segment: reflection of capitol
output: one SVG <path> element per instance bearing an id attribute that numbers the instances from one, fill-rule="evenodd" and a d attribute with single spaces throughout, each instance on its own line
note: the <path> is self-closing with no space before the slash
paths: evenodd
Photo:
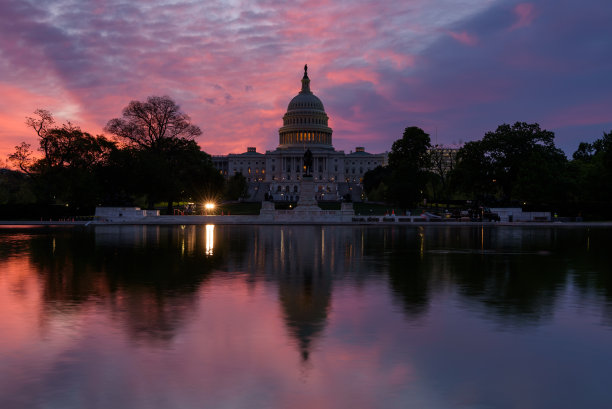
<path id="1" fill-rule="evenodd" d="M 605 271 L 609 264 L 608 232 L 594 229 L 581 238 L 574 230 L 532 228 L 497 228 L 411 227 L 368 228 L 352 226 L 99 226 L 94 229 L 65 231 L 19 236 L 20 260 L 24 267 L 13 267 L 13 271 L 31 271 L 38 281 L 36 292 L 41 298 L 42 329 L 54 318 L 62 320 L 90 310 L 88 304 L 105 309 L 132 339 L 165 344 L 198 314 L 198 305 L 210 284 L 231 279 L 245 280 L 247 286 L 263 283 L 265 302 L 278 300 L 285 328 L 304 361 L 308 359 L 328 324 L 334 290 L 338 287 L 370 285 L 366 281 L 379 280 L 389 287 L 392 300 L 402 307 L 405 317 L 412 320 L 425 316 L 435 298 L 452 293 L 461 304 L 484 312 L 498 322 L 519 325 L 538 323 L 551 319 L 558 297 L 564 294 L 568 282 L 583 294 L 602 291 L 607 299 L 612 299 L 612 287 L 603 274 L 573 282 L 567 272 L 569 259 L 579 271 Z M 588 252 L 579 257 L 564 257 L 581 246 L 587 246 Z M 275 305 L 253 319 L 267 318 L 279 308 Z M 238 291 L 237 300 L 250 302 L 242 291 Z M 213 308 L 212 313 L 222 316 L 227 312 Z M 14 279 L 17 286 L 23 277 L 19 272 Z M 232 288 L 244 288 L 238 283 L 232 283 Z M 270 300 L 269 286 L 275 288 Z"/>
<path id="2" fill-rule="evenodd" d="M 172 260 L 171 254 L 186 259 L 198 260 L 224 254 L 222 271 L 243 271 L 249 275 L 273 280 L 278 283 L 279 299 L 288 331 L 296 343 L 303 361 L 308 359 L 314 341 L 321 334 L 325 327 L 331 302 L 332 282 L 335 273 L 344 278 L 344 273 L 358 271 L 363 252 L 364 230 L 340 229 L 310 226 L 291 227 L 265 226 L 181 226 L 176 228 L 165 226 L 101 226 L 96 228 L 95 238 L 97 246 L 120 248 L 141 248 L 157 254 L 161 248 L 167 253 L 168 260 Z M 157 321 L 160 335 L 170 332 L 166 325 L 169 320 L 162 311 L 151 306 L 147 298 L 131 297 L 131 306 L 122 306 L 130 311 L 130 326 L 138 331 L 151 331 Z M 186 299 L 192 298 L 186 294 L 182 295 Z"/>
<path id="3" fill-rule="evenodd" d="M 245 271 L 253 275 L 264 275 L 268 278 L 280 278 L 290 275 L 312 273 L 317 276 L 327 275 L 331 279 L 337 277 L 342 278 L 347 271 L 357 278 L 361 272 L 367 273 L 368 269 L 362 262 L 365 250 L 364 246 L 369 233 L 367 229 L 323 226 L 249 226 L 242 229 L 243 236 L 240 241 L 245 247 L 233 245 L 227 250 L 231 253 L 242 250 L 245 254 L 227 257 L 228 269 L 232 271 Z M 229 226 L 215 226 L 215 246 L 221 246 L 236 241 L 236 229 Z"/>
<path id="4" fill-rule="evenodd" d="M 321 336 L 327 323 L 328 315 L 331 304 L 333 281 L 336 278 L 346 279 L 347 272 L 358 280 L 365 267 L 362 261 L 364 249 L 365 231 L 361 229 L 353 229 L 316 226 L 260 226 L 247 229 L 249 237 L 244 239 L 251 243 L 242 257 L 228 257 L 228 262 L 237 261 L 241 264 L 228 266 L 229 271 L 246 271 L 249 275 L 262 276 L 278 283 L 279 297 L 287 329 L 296 343 L 303 361 L 307 361 L 317 337 Z M 224 226 L 217 227 L 226 237 L 216 237 L 219 242 L 231 241 L 230 234 L 235 234 L 235 230 L 229 229 Z"/>
<path id="5" fill-rule="evenodd" d="M 244 272 L 251 283 L 261 280 L 275 283 L 278 288 L 278 298 L 287 331 L 294 341 L 303 361 L 307 361 L 326 327 L 331 306 L 334 280 L 354 280 L 357 285 L 377 271 L 377 266 L 368 261 L 371 254 L 380 255 L 397 246 L 403 250 L 423 248 L 424 236 L 419 236 L 414 229 L 369 229 L 357 227 L 317 226 L 231 226 L 217 225 L 195 226 L 140 226 L 136 227 L 106 226 L 96 228 L 96 243 L 101 246 L 148 248 L 149 252 L 164 249 L 170 261 L 179 254 L 183 260 L 196 260 L 217 259 L 216 266 L 220 272 Z M 390 285 L 405 305 L 405 310 L 412 317 L 427 311 L 429 278 L 418 273 L 421 255 L 415 251 L 410 253 L 419 259 L 390 266 Z M 161 336 L 171 332 L 166 323 L 173 321 L 165 309 L 164 304 L 147 305 L 148 298 L 130 297 L 135 301 L 127 308 L 130 312 L 130 327 L 141 333 L 153 330 Z M 182 294 L 182 299 L 189 300 L 192 294 Z"/>

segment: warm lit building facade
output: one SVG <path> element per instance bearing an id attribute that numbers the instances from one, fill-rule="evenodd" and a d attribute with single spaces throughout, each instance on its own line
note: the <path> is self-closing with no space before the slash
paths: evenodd
<path id="1" fill-rule="evenodd" d="M 354 200 L 359 200 L 360 196 L 362 178 L 367 171 L 386 164 L 386 154 L 373 154 L 366 152 L 363 147 L 357 147 L 354 152 L 348 154 L 334 149 L 332 142 L 332 130 L 328 125 L 329 118 L 320 99 L 310 91 L 310 80 L 305 67 L 301 90 L 289 103 L 287 111 L 283 117 L 283 125 L 279 130 L 279 145 L 275 150 L 258 153 L 254 147 L 247 148 L 247 152 L 213 157 L 214 164 L 224 176 L 228 178 L 237 173 L 241 173 L 248 179 L 251 200 L 263 200 L 267 198 L 279 201 L 295 201 L 299 199 L 300 181 L 304 172 L 303 157 L 306 150 L 310 149 L 313 155 L 312 177 L 316 185 L 315 189 L 318 200 L 338 200 L 348 194 Z"/>

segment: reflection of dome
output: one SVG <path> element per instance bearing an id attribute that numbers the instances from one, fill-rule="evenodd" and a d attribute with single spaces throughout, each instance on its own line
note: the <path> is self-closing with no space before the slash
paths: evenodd
<path id="1" fill-rule="evenodd" d="M 290 102 L 286 113 L 283 118 L 283 126 L 279 130 L 279 148 L 302 147 L 306 145 L 320 148 L 333 149 L 332 144 L 332 129 L 328 127 L 328 117 L 325 112 L 323 104 L 320 99 L 311 92 L 310 87 L 310 80 L 307 74 L 307 66 L 305 66 L 304 75 L 302 79 L 302 88 L 298 95 L 293 98 Z"/>
<path id="2" fill-rule="evenodd" d="M 286 324 L 290 333 L 298 343 L 299 350 L 303 361 L 308 360 L 313 340 L 320 336 L 326 325 L 331 296 L 331 280 L 327 277 L 316 279 L 312 278 L 312 273 L 308 273 L 303 277 L 280 281 L 280 299 L 285 315 Z"/>

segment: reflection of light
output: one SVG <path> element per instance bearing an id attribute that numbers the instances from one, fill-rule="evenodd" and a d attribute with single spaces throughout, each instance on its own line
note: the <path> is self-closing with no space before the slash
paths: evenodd
<path id="1" fill-rule="evenodd" d="M 590 251 L 590 229 L 587 229 L 587 251 Z"/>
<path id="2" fill-rule="evenodd" d="M 281 228 L 280 244 L 280 248 L 281 260 L 284 260 L 284 232 Z"/>
<path id="3" fill-rule="evenodd" d="M 213 256 L 214 240 L 214 225 L 208 223 L 205 227 L 206 231 L 205 248 L 205 254 L 209 256 Z"/>
<path id="4" fill-rule="evenodd" d="M 418 236 L 419 234 L 420 248 L 420 258 L 423 259 L 424 255 L 424 231 L 423 226 L 419 226 L 419 231 Z"/>
<path id="5" fill-rule="evenodd" d="M 484 226 L 481 226 L 481 250 L 484 250 Z"/>
<path id="6" fill-rule="evenodd" d="M 324 234 L 325 230 L 323 229 L 321 229 L 321 259 L 324 260 L 325 258 L 325 236 Z"/>

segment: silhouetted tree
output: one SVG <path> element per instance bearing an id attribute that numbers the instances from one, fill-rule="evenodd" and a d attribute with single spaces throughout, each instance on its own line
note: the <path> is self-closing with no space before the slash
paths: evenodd
<path id="1" fill-rule="evenodd" d="M 134 165 L 133 172 L 139 191 L 147 196 L 148 207 L 152 207 L 156 201 L 167 201 L 169 213 L 171 211 L 173 202 L 181 200 L 196 200 L 199 196 L 220 194 L 224 178 L 215 170 L 209 155 L 203 152 L 193 139 L 202 133 L 199 127 L 192 124 L 188 115 L 180 111 L 180 107 L 168 96 L 150 96 L 146 102 L 131 101 L 122 113 L 122 118 L 116 118 L 109 121 L 105 129 L 129 144 L 134 157 Z"/>
<path id="2" fill-rule="evenodd" d="M 242 173 L 235 173 L 227 182 L 225 188 L 225 192 L 224 196 L 230 200 L 237 200 L 241 198 L 246 197 L 248 185 L 246 179 Z"/>
<path id="3" fill-rule="evenodd" d="M 432 176 L 431 179 L 433 191 L 436 199 L 441 199 L 445 200 L 449 198 L 450 194 L 450 182 L 451 176 L 456 164 L 456 157 L 453 155 L 448 153 L 444 147 L 440 145 L 436 145 L 431 148 L 429 152 Z"/>
<path id="4" fill-rule="evenodd" d="M 459 151 L 457 168 L 453 173 L 454 183 L 458 184 L 467 193 L 483 195 L 498 195 L 505 201 L 513 200 L 543 201 L 560 200 L 564 189 L 559 186 L 559 182 L 566 170 L 567 161 L 563 152 L 554 146 L 554 133 L 541 129 L 537 123 L 531 124 L 517 122 L 511 126 L 507 124 L 500 125 L 495 132 L 487 132 L 482 140 L 469 142 Z"/>
<path id="5" fill-rule="evenodd" d="M 132 101 L 123 109 L 122 118 L 111 119 L 107 124 L 105 130 L 131 144 L 144 149 L 163 150 L 166 146 L 164 141 L 174 139 L 191 139 L 202 134 L 200 128 L 192 124 L 189 116 L 181 111 L 179 106 L 168 96 L 149 96 L 146 102 Z"/>
<path id="6" fill-rule="evenodd" d="M 409 127 L 405 129 L 403 137 L 393 143 L 389 157 L 389 167 L 391 171 L 391 176 L 389 180 L 389 199 L 397 203 L 403 207 L 411 206 L 423 199 L 423 194 L 430 176 L 429 170 L 431 165 L 428 149 L 431 147 L 430 136 L 421 129 L 417 127 Z"/>
<path id="7" fill-rule="evenodd" d="M 409 207 L 422 200 L 425 189 L 431 175 L 429 169 L 431 165 L 428 149 L 431 147 L 429 135 L 417 127 L 407 127 L 404 132 L 402 138 L 393 143 L 389 157 L 389 164 L 386 168 L 380 167 L 365 173 L 364 178 L 364 189 L 370 200 L 392 202 L 396 203 L 403 207 Z"/>
<path id="8" fill-rule="evenodd" d="M 570 164 L 570 173 L 572 177 L 575 200 L 583 202 L 609 202 L 612 198 L 612 131 L 604 134 L 601 138 L 592 143 L 581 142 L 577 150 L 573 155 L 573 159 Z"/>
<path id="9" fill-rule="evenodd" d="M 31 148 L 31 145 L 23 141 L 20 145 L 15 146 L 15 152 L 8 155 L 8 161 L 25 173 L 30 175 L 30 169 L 33 163 L 34 163 L 33 152 Z"/>
<path id="10" fill-rule="evenodd" d="M 77 206 L 95 206 L 100 200 L 102 193 L 98 177 L 101 169 L 106 166 L 110 153 L 116 149 L 116 144 L 102 136 L 94 136 L 68 123 L 61 128 L 50 129 L 41 140 L 41 146 L 45 146 L 45 156 L 31 167 L 32 173 L 38 181 L 38 185 L 42 184 L 49 201 L 54 202 L 65 202 Z"/>
<path id="11" fill-rule="evenodd" d="M 102 136 L 95 136 L 83 131 L 69 122 L 61 127 L 52 127 L 55 122 L 52 115 L 49 111 L 38 109 L 35 113 L 37 117 L 26 117 L 26 124 L 34 129 L 39 138 L 40 150 L 44 156 L 38 159 L 34 158 L 31 146 L 24 142 L 17 146 L 14 153 L 9 155 L 9 160 L 28 176 L 22 180 L 31 188 L 26 191 L 30 194 L 22 194 L 23 203 L 32 201 L 32 191 L 37 195 L 37 201 L 44 203 L 68 203 L 77 207 L 84 206 L 93 206 L 98 203 L 101 197 L 101 192 L 98 177 L 101 168 L 107 165 L 107 160 L 111 152 L 117 149 L 116 144 Z"/>
<path id="12" fill-rule="evenodd" d="M 374 169 L 368 171 L 364 174 L 363 183 L 364 190 L 367 196 L 370 201 L 386 201 L 388 194 L 388 185 L 391 174 L 389 167 L 378 166 Z"/>
<path id="13" fill-rule="evenodd" d="M 53 116 L 50 111 L 42 109 L 38 109 L 34 112 L 35 116 L 33 117 L 26 117 L 26 125 L 32 128 L 41 139 L 40 144 L 41 151 L 47 156 L 48 152 L 48 148 L 45 137 L 49 131 L 55 123 Z"/>

